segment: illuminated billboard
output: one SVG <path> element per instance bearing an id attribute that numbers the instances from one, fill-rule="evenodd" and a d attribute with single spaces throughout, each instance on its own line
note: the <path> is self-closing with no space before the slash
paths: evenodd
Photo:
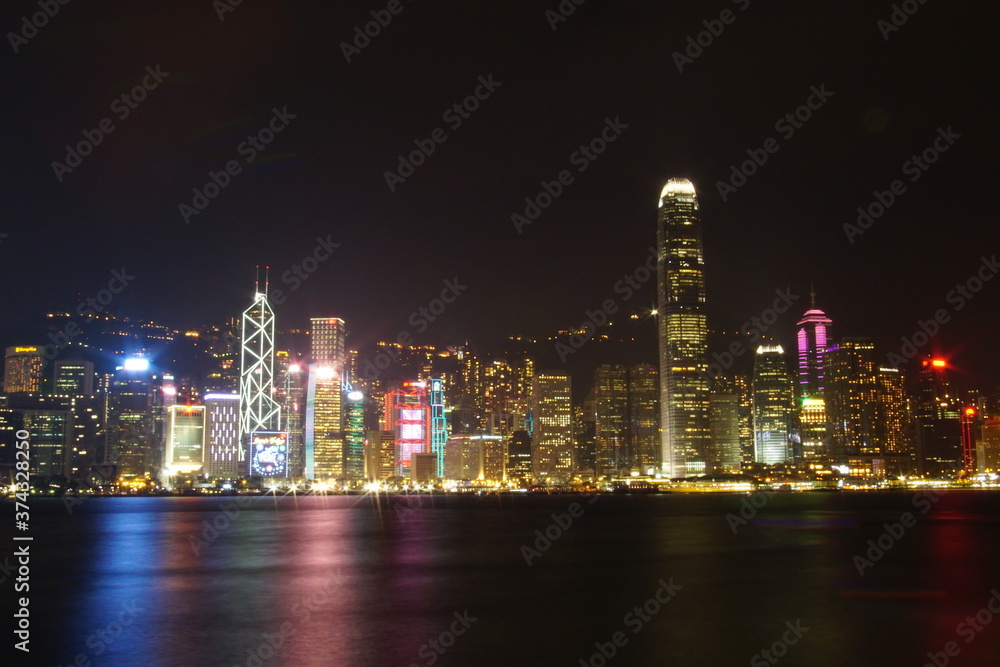
<path id="1" fill-rule="evenodd" d="M 266 477 L 286 477 L 288 472 L 288 432 L 256 431 L 251 433 L 250 440 L 251 462 L 251 474 Z"/>

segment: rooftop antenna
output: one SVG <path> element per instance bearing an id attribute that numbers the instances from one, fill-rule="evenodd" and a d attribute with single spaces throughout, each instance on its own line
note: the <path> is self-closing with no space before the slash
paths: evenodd
<path id="1" fill-rule="evenodd" d="M 269 266 L 265 266 L 265 293 L 269 292 L 268 291 L 269 285 Z"/>
<path id="2" fill-rule="evenodd" d="M 810 286 L 811 308 L 814 309 L 816 308 L 815 299 L 815 295 L 814 284 L 815 283 L 811 282 Z"/>
<path id="3" fill-rule="evenodd" d="M 259 265 L 255 265 L 255 294 L 260 292 L 259 291 Z"/>

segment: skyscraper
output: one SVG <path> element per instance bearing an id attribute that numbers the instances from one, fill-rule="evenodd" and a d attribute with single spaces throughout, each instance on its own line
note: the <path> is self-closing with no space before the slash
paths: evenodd
<path id="1" fill-rule="evenodd" d="M 94 366 L 91 362 L 79 359 L 64 359 L 55 362 L 53 391 L 54 395 L 75 396 L 94 396 Z"/>
<path id="2" fill-rule="evenodd" d="M 618 365 L 602 365 L 595 370 L 596 472 L 598 477 L 627 473 L 633 464 L 634 453 L 629 431 L 628 398 L 628 375 L 625 367 Z"/>
<path id="3" fill-rule="evenodd" d="M 206 411 L 206 449 L 204 473 L 209 479 L 220 478 L 233 480 L 246 473 L 240 469 L 239 420 L 239 394 L 209 393 L 204 396 Z"/>
<path id="4" fill-rule="evenodd" d="M 311 357 L 306 402 L 305 442 L 306 458 L 306 477 L 328 480 L 345 478 L 344 400 L 344 373 L 346 362 L 346 327 L 343 319 L 333 317 L 311 318 L 310 325 Z"/>
<path id="5" fill-rule="evenodd" d="M 796 388 L 799 423 L 802 445 L 802 455 L 805 460 L 821 458 L 827 454 L 827 417 L 825 393 L 828 372 L 826 355 L 829 342 L 829 329 L 833 321 L 815 306 L 815 294 L 811 292 L 811 307 L 798 323 L 797 342 L 798 363 Z"/>
<path id="6" fill-rule="evenodd" d="M 710 455 L 709 382 L 707 371 L 707 323 L 705 311 L 704 264 L 698 204 L 694 185 L 686 179 L 670 179 L 660 194 L 657 238 L 658 260 L 658 334 L 660 361 L 661 456 L 663 472 L 672 478 L 705 472 L 711 466 Z"/>
<path id="7" fill-rule="evenodd" d="M 254 431 L 279 431 L 281 426 L 280 406 L 274 399 L 274 338 L 275 318 L 267 297 L 267 282 L 262 293 L 255 284 L 254 302 L 242 314 L 240 397 L 240 428 L 241 462 L 245 467 L 241 472 L 249 475 L 250 455 L 250 438 Z"/>
<path id="8" fill-rule="evenodd" d="M 755 439 L 755 462 L 768 465 L 786 462 L 789 458 L 790 417 L 793 403 L 792 386 L 784 358 L 783 347 L 779 346 L 759 346 L 756 353 L 753 375 L 753 416 Z"/>
<path id="9" fill-rule="evenodd" d="M 535 375 L 532 395 L 534 432 L 532 442 L 533 464 L 535 477 L 559 477 L 565 482 L 574 470 L 571 389 L 570 375 L 564 373 L 540 371 Z"/>
<path id="10" fill-rule="evenodd" d="M 6 347 L 5 360 L 4 385 L 3 389 L 6 394 L 31 392 L 36 393 L 41 391 L 42 371 L 44 364 L 43 349 L 39 346 Z"/>
<path id="11" fill-rule="evenodd" d="M 660 466 L 660 420 L 658 374 L 656 368 L 649 364 L 641 363 L 629 368 L 629 383 L 628 390 L 630 435 L 634 452 L 633 468 L 638 468 L 641 474 L 649 474 Z"/>

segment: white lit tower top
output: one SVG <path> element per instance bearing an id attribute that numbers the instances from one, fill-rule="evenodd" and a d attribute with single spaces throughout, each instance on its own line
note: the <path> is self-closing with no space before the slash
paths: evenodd
<path id="1" fill-rule="evenodd" d="M 251 433 L 255 431 L 279 431 L 281 426 L 280 405 L 274 398 L 274 359 L 275 347 L 274 340 L 275 318 L 267 297 L 268 282 L 265 276 L 265 290 L 259 291 L 259 282 L 255 281 L 254 303 L 242 313 L 240 397 L 240 443 L 246 444 Z M 247 452 L 243 448 L 241 456 Z"/>

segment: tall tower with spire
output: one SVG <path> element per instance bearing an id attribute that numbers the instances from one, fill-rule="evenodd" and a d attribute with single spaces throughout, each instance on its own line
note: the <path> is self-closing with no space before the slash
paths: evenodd
<path id="1" fill-rule="evenodd" d="M 798 361 L 796 395 L 801 434 L 803 459 L 811 459 L 827 454 L 827 405 L 825 393 L 828 371 L 827 353 L 829 345 L 829 331 L 832 321 L 824 312 L 816 307 L 815 290 L 811 284 L 810 294 L 811 300 L 810 307 L 797 324 L 797 347 Z"/>
<path id="2" fill-rule="evenodd" d="M 239 426 L 241 470 L 249 474 L 250 444 L 251 434 L 257 431 L 279 431 L 281 424 L 280 406 L 274 399 L 274 359 L 275 347 L 274 340 L 275 318 L 267 297 L 268 285 L 267 266 L 265 270 L 265 286 L 263 292 L 259 288 L 259 266 L 253 303 L 242 313 L 242 323 L 240 379 L 240 417 Z"/>
<path id="3" fill-rule="evenodd" d="M 701 224 L 695 187 L 688 179 L 670 179 L 661 191 L 657 237 L 658 259 L 658 296 L 657 317 L 661 384 L 660 388 L 662 472 L 671 477 L 684 477 L 710 471 L 714 465 L 711 454 L 709 379 L 707 373 L 707 328 Z"/>

